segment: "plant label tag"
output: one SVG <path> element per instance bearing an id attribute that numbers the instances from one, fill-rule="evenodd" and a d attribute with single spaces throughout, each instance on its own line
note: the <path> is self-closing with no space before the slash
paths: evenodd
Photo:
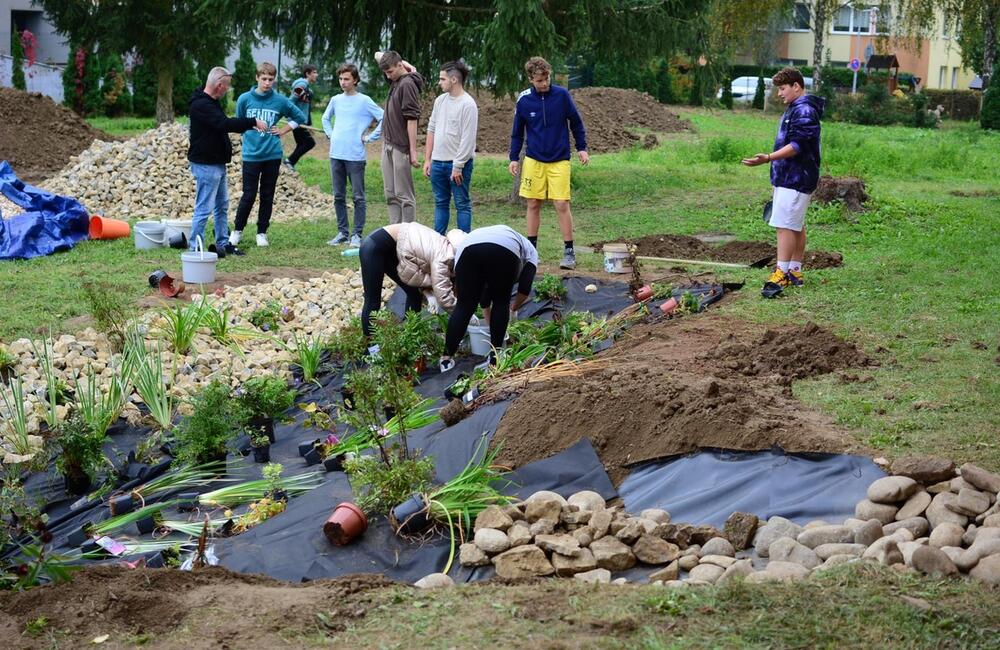
<path id="1" fill-rule="evenodd" d="M 96 544 L 107 551 L 110 554 L 116 556 L 122 556 L 127 550 L 125 545 L 107 536 L 102 536 L 96 540 Z"/>
<path id="2" fill-rule="evenodd" d="M 463 395 L 463 403 L 470 404 L 479 396 L 479 392 L 478 388 L 473 388 Z"/>
<path id="3" fill-rule="evenodd" d="M 377 344 L 368 347 L 368 352 L 369 356 L 377 359 L 380 354 L 380 346 Z"/>

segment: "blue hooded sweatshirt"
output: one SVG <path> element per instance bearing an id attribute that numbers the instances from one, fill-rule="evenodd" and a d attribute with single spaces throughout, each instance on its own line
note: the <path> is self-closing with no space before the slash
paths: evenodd
<path id="1" fill-rule="evenodd" d="M 791 103 L 782 116 L 774 146 L 774 152 L 789 144 L 797 151 L 796 155 L 790 158 L 776 160 L 771 163 L 771 182 L 773 186 L 792 189 L 810 195 L 818 185 L 821 156 L 821 119 L 825 105 L 825 99 L 814 95 L 803 95 Z"/>
<path id="2" fill-rule="evenodd" d="M 306 116 L 288 98 L 271 90 L 263 94 L 258 93 L 256 87 L 242 94 L 237 100 L 236 113 L 238 118 L 254 118 L 262 120 L 269 128 L 277 124 L 281 117 L 294 121 L 300 124 L 306 124 Z M 268 132 L 262 133 L 252 129 L 243 133 L 242 140 L 242 160 L 252 162 L 259 162 L 283 158 L 282 144 L 279 137 Z"/>
<path id="3" fill-rule="evenodd" d="M 527 157 L 545 163 L 569 160 L 571 156 L 569 133 L 572 129 L 577 151 L 587 150 L 586 134 L 582 119 L 567 89 L 552 84 L 546 93 L 538 93 L 533 86 L 520 94 L 516 104 L 509 156 L 511 161 L 518 161 L 527 131 Z"/>

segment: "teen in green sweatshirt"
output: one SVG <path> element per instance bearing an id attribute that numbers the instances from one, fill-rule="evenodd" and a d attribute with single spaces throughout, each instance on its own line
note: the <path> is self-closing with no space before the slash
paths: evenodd
<path id="1" fill-rule="evenodd" d="M 258 213 L 256 242 L 258 246 L 268 246 L 267 231 L 272 213 L 274 194 L 283 154 L 280 136 L 298 127 L 298 123 L 305 123 L 306 117 L 289 99 L 273 90 L 276 73 L 276 67 L 267 61 L 258 65 L 256 74 L 257 86 L 238 97 L 236 111 L 237 117 L 247 117 L 259 119 L 268 125 L 268 131 L 249 131 L 242 135 L 242 158 L 243 164 L 242 179 L 243 193 L 237 209 L 235 228 L 229 242 L 236 246 L 240 241 L 259 189 L 260 199 Z M 289 123 L 284 127 L 278 127 L 277 123 L 283 116 Z"/>

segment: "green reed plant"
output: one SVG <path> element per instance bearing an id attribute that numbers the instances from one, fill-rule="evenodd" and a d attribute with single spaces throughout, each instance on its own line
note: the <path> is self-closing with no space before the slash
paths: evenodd
<path id="1" fill-rule="evenodd" d="M 167 307 L 163 308 L 158 312 L 166 324 L 161 328 L 160 333 L 167 341 L 174 353 L 182 355 L 187 354 L 191 349 L 194 338 L 199 328 L 203 326 L 206 314 L 214 309 L 208 302 L 205 296 L 197 304 L 193 301 L 184 305 L 177 305 L 171 308 Z"/>
<path id="2" fill-rule="evenodd" d="M 303 381 L 308 382 L 314 381 L 320 366 L 323 352 L 326 347 L 326 343 L 322 336 L 316 335 L 300 338 L 297 332 L 292 332 L 292 345 L 286 345 L 286 349 L 294 356 L 303 373 Z"/>
<path id="3" fill-rule="evenodd" d="M 4 421 L 9 432 L 8 438 L 17 454 L 26 455 L 31 454 L 31 448 L 29 443 L 26 412 L 24 407 L 25 399 L 23 381 L 19 374 L 8 381 L 9 392 L 0 388 L 0 394 L 6 414 Z M 0 434 L 4 430 L 0 429 Z"/>
<path id="4" fill-rule="evenodd" d="M 132 375 L 135 389 L 149 410 L 152 417 L 161 430 L 167 431 L 171 428 L 174 411 L 174 402 L 168 387 L 173 381 L 173 376 L 165 377 L 163 369 L 161 347 L 158 339 L 154 351 L 149 350 L 143 338 L 134 330 L 128 336 L 125 344 L 123 365 Z"/>

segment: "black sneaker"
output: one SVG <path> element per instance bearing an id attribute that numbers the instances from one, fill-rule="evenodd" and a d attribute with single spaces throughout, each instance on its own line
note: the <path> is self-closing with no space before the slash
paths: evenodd
<path id="1" fill-rule="evenodd" d="M 211 252 L 216 253 L 219 260 L 226 258 L 226 251 L 217 247 L 214 243 L 209 246 L 208 251 Z"/>
<path id="2" fill-rule="evenodd" d="M 225 254 L 237 256 L 245 256 L 245 252 L 240 249 L 236 246 L 232 244 L 228 244 L 225 248 Z"/>

